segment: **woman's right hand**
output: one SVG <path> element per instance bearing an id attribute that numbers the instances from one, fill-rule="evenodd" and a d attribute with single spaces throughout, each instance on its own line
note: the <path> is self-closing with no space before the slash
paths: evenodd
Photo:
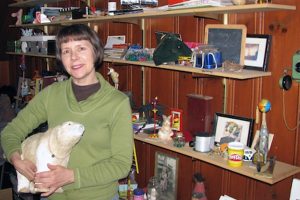
<path id="1" fill-rule="evenodd" d="M 14 152 L 10 158 L 11 162 L 17 171 L 23 175 L 29 180 L 31 181 L 34 180 L 36 171 L 37 171 L 36 167 L 34 163 L 28 160 L 22 160 L 20 155 L 19 152 Z"/>

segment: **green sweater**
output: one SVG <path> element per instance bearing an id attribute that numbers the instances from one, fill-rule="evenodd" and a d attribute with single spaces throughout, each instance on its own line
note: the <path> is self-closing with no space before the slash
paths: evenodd
<path id="1" fill-rule="evenodd" d="M 62 199 L 77 200 L 111 200 L 113 196 L 117 193 L 118 186 L 117 181 L 127 176 L 132 163 L 133 143 L 133 134 L 131 120 L 131 112 L 129 100 L 125 95 L 113 87 L 98 73 L 96 73 L 101 85 L 101 89 L 82 102 L 77 102 L 73 93 L 70 79 L 66 81 L 52 84 L 36 95 L 24 109 L 20 111 L 17 117 L 10 123 L 6 127 L 1 134 L 1 143 L 7 157 L 10 158 L 11 154 L 21 148 L 21 143 L 29 133 L 41 123 L 47 121 L 49 128 L 53 127 L 67 121 L 72 121 L 82 123 L 85 127 L 85 132 L 79 143 L 73 149 L 69 161 L 68 168 L 74 169 L 75 178 L 75 182 L 71 184 L 64 186 L 64 192 L 60 194 L 56 193 L 50 196 L 49 199 L 58 200 Z"/>

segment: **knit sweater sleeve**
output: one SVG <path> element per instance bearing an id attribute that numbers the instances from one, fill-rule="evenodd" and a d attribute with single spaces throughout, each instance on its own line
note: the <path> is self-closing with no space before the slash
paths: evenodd
<path id="1" fill-rule="evenodd" d="M 70 189 L 75 189 L 88 187 L 98 185 L 103 185 L 109 184 L 125 177 L 128 175 L 132 163 L 133 153 L 133 135 L 131 119 L 131 110 L 128 97 L 121 102 L 115 110 L 113 114 L 113 118 L 110 123 L 111 135 L 111 157 L 96 164 L 88 167 L 82 168 L 74 168 L 75 179 L 75 183 L 63 187 L 65 190 Z"/>
<path id="2" fill-rule="evenodd" d="M 12 153 L 16 151 L 21 151 L 21 142 L 36 128 L 42 123 L 47 120 L 46 113 L 46 106 L 48 91 L 45 89 L 33 98 L 18 114 L 4 129 L 1 133 L 1 144 L 5 154 L 8 159 L 9 159 Z"/>

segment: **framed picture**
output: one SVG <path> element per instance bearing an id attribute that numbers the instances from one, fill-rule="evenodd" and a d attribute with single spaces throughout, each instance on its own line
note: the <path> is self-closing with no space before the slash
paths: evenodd
<path id="1" fill-rule="evenodd" d="M 171 126 L 172 130 L 178 131 L 182 131 L 182 126 L 183 122 L 182 118 L 183 110 L 177 109 L 171 109 Z"/>
<path id="2" fill-rule="evenodd" d="M 155 176 L 158 178 L 161 191 L 164 195 L 161 199 L 164 200 L 176 200 L 177 192 L 177 186 L 178 166 L 178 158 L 170 156 L 166 154 L 160 152 L 156 152 L 155 157 Z"/>
<path id="3" fill-rule="evenodd" d="M 251 136 L 253 128 L 254 119 L 241 117 L 239 116 L 229 115 L 220 113 L 216 113 L 215 116 L 214 122 L 214 126 L 215 142 L 221 144 L 227 143 L 235 141 L 242 142 L 244 145 L 249 146 L 250 144 Z"/>
<path id="4" fill-rule="evenodd" d="M 271 35 L 252 34 L 248 34 L 246 38 L 245 51 L 245 60 L 244 58 L 245 69 L 257 70 L 262 71 L 267 71 L 268 67 L 268 63 L 270 50 L 271 39 Z"/>

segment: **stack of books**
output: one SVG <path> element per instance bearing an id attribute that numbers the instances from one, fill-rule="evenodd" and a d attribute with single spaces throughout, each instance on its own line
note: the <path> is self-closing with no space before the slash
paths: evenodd
<path id="1" fill-rule="evenodd" d="M 123 57 L 127 51 L 128 47 L 128 45 L 126 44 L 115 44 L 111 47 L 113 48 L 106 48 L 104 49 L 104 53 L 105 57 L 110 58 L 114 58 L 119 59 L 123 58 Z"/>

